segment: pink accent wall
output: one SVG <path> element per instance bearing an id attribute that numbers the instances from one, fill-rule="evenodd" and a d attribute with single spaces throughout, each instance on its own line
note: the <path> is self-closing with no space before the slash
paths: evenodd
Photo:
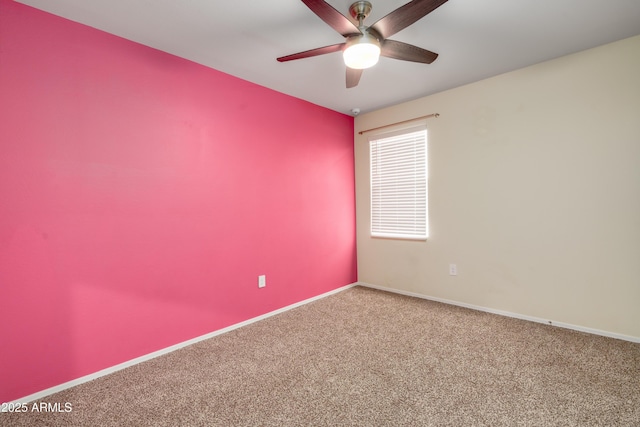
<path id="1" fill-rule="evenodd" d="M 0 0 L 0 401 L 13 400 L 251 318 L 356 281 L 353 122 L 352 118 L 184 60 L 7 0 Z M 267 288 L 257 289 L 257 275 L 267 274 Z"/>

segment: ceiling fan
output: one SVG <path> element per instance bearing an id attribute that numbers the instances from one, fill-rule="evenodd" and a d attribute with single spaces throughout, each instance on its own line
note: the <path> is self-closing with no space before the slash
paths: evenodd
<path id="1" fill-rule="evenodd" d="M 371 67 L 377 63 L 380 55 L 395 59 L 430 64 L 437 58 L 438 54 L 409 44 L 388 39 L 391 36 L 414 23 L 449 0 L 413 0 L 391 12 L 370 26 L 364 25 L 364 21 L 371 12 L 372 6 L 369 1 L 356 1 L 349 7 L 349 14 L 358 22 L 357 26 L 349 19 L 323 0 L 302 0 L 314 13 L 335 30 L 346 38 L 346 42 L 309 50 L 277 58 L 281 62 L 311 57 L 341 51 L 346 65 L 346 87 L 351 88 L 357 86 L 364 69 Z"/>

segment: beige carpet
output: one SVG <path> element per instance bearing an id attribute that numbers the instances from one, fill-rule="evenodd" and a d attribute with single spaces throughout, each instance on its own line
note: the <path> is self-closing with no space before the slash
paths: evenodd
<path id="1" fill-rule="evenodd" d="M 640 426 L 640 345 L 364 288 L 357 287 L 45 398 L 44 402 L 71 402 L 73 410 L 69 413 L 0 414 L 1 426 L 410 426 Z"/>

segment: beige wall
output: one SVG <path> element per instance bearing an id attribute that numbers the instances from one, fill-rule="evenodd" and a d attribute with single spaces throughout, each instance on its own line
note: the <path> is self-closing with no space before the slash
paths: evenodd
<path id="1" fill-rule="evenodd" d="M 638 36 L 357 117 L 355 127 L 357 131 L 437 112 L 441 117 L 429 120 L 429 239 L 425 242 L 378 239 L 369 237 L 369 165 L 367 137 L 355 134 L 359 281 L 454 301 L 636 338 L 640 338 L 640 42 Z M 448 263 L 457 263 L 459 276 L 448 276 Z"/>

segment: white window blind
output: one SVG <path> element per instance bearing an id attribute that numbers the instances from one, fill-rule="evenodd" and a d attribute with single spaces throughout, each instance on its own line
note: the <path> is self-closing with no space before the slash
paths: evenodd
<path id="1" fill-rule="evenodd" d="M 392 134 L 373 137 L 370 141 L 371 195 L 371 236 L 412 239 L 426 239 L 428 234 L 427 219 L 427 161 L 426 157 L 427 131 L 422 127 L 417 130 L 414 128 Z"/>

